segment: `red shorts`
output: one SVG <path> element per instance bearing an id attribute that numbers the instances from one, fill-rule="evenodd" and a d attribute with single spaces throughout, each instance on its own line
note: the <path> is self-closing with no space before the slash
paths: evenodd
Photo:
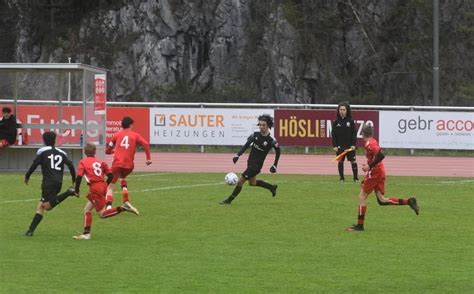
<path id="1" fill-rule="evenodd" d="M 377 170 L 373 170 L 369 172 L 369 173 L 363 180 L 361 184 L 361 185 L 363 189 L 366 193 L 370 193 L 375 190 L 375 191 L 379 191 L 383 194 L 385 194 L 385 175 L 384 171 Z"/>
<path id="2" fill-rule="evenodd" d="M 112 183 L 115 184 L 119 178 L 126 178 L 133 170 L 133 168 L 130 168 L 112 167 L 112 172 L 113 176 Z"/>
<path id="3" fill-rule="evenodd" d="M 100 182 L 96 183 L 93 183 L 89 188 L 89 192 L 87 196 L 87 198 L 94 206 L 97 212 L 99 212 L 105 208 L 106 204 L 106 198 L 105 198 L 107 190 L 107 186 L 105 182 Z"/>

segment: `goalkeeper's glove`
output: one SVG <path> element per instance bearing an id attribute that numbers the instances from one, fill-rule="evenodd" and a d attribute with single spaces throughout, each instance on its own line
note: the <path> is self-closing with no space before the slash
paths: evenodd
<path id="1" fill-rule="evenodd" d="M 277 167 L 275 164 L 270 167 L 270 172 L 272 173 L 276 173 L 277 169 Z"/>
<path id="2" fill-rule="evenodd" d="M 235 165 L 239 159 L 239 155 L 235 155 L 232 160 Z"/>

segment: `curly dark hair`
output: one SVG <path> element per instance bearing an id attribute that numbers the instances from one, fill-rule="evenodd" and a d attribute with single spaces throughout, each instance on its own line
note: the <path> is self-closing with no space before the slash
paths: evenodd
<path id="1" fill-rule="evenodd" d="M 346 113 L 346 117 L 351 118 L 352 118 L 351 112 L 351 108 L 349 103 L 347 101 L 343 101 L 338 104 L 337 111 L 337 117 L 340 118 L 341 118 L 339 112 L 340 107 L 343 106 L 345 107 L 347 111 Z"/>
<path id="2" fill-rule="evenodd" d="M 263 114 L 258 117 L 258 121 L 264 121 L 268 124 L 267 125 L 269 128 L 270 130 L 273 126 L 273 118 L 268 114 Z"/>

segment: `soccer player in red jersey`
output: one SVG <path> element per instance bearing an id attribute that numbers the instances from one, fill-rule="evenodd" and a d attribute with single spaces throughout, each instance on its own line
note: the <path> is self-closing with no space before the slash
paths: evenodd
<path id="1" fill-rule="evenodd" d="M 126 178 L 134 169 L 134 158 L 137 146 L 140 145 L 144 148 L 146 155 L 146 165 L 152 164 L 149 144 L 142 136 L 131 129 L 134 121 L 131 117 L 126 116 L 122 120 L 121 124 L 123 129 L 120 131 L 114 134 L 106 149 L 106 154 L 114 154 L 114 158 L 112 164 L 112 171 L 113 177 L 108 187 L 106 199 L 108 207 L 111 207 L 113 199 L 113 193 L 114 185 L 120 177 L 121 181 L 122 198 L 123 202 L 132 207 L 129 201 L 128 184 Z"/>
<path id="2" fill-rule="evenodd" d="M 385 157 L 376 139 L 373 138 L 373 128 L 369 125 L 364 125 L 362 129 L 362 135 L 365 142 L 365 152 L 367 160 L 367 164 L 363 164 L 362 169 L 367 174 L 361 184 L 361 189 L 359 195 L 358 222 L 347 229 L 347 231 L 364 231 L 364 225 L 365 215 L 367 208 L 367 199 L 369 194 L 374 190 L 377 198 L 378 204 L 383 206 L 388 205 L 409 205 L 415 212 L 418 216 L 420 210 L 415 197 L 407 198 L 403 198 L 391 197 L 387 198 L 384 196 L 385 192 L 384 186 L 385 182 L 385 172 L 384 165 L 382 161 Z"/>
<path id="3" fill-rule="evenodd" d="M 85 157 L 79 163 L 75 185 L 75 191 L 76 195 L 79 195 L 82 178 L 84 178 L 89 186 L 89 191 L 87 197 L 88 200 L 84 209 L 84 227 L 83 234 L 72 237 L 76 240 L 89 240 L 92 222 L 92 209 L 95 208 L 101 218 L 106 218 L 114 216 L 124 211 L 132 212 L 138 215 L 138 212 L 132 207 L 125 203 L 121 206 L 113 208 L 106 209 L 106 197 L 107 185 L 112 181 L 112 173 L 108 165 L 103 161 L 96 158 L 95 159 L 96 147 L 93 143 L 87 143 L 84 149 Z M 107 181 L 104 180 L 104 176 L 107 176 Z"/>

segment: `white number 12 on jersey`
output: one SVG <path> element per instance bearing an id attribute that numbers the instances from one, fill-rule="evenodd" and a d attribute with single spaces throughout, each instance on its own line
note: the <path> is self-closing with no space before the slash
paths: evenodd
<path id="1" fill-rule="evenodd" d="M 51 169 L 60 170 L 61 170 L 60 164 L 62 163 L 62 157 L 60 155 L 56 155 L 52 154 L 51 155 L 47 157 L 50 159 L 51 165 Z"/>

